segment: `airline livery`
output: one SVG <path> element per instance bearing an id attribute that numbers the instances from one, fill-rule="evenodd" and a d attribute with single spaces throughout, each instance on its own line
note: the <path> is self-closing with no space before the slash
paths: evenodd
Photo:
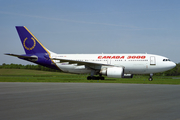
<path id="1" fill-rule="evenodd" d="M 153 73 L 161 72 L 169 70 L 175 67 L 176 65 L 175 63 L 171 61 L 167 58 L 162 56 L 151 54 L 57 54 L 53 52 L 52 52 L 43 46 L 40 42 L 25 26 L 16 26 L 16 28 L 20 38 L 26 54 L 21 55 L 13 54 L 4 54 L 7 55 L 14 56 L 19 58 L 25 60 L 44 66 L 51 68 L 60 70 L 64 72 L 73 73 L 78 73 L 76 74 L 85 73 L 89 74 L 91 75 L 87 77 L 87 80 L 91 80 L 91 79 L 95 80 L 99 79 L 104 80 L 103 74 L 104 75 L 108 77 L 121 78 L 132 78 L 134 73 L 135 74 L 150 74 L 149 80 L 152 81 L 153 79 L 152 80 Z M 99 75 L 100 76 L 95 76 L 95 75 Z"/>

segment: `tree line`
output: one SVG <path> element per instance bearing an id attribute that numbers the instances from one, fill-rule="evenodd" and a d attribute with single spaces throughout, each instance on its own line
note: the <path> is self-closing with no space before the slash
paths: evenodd
<path id="1" fill-rule="evenodd" d="M 16 64 L 10 63 L 12 64 L 8 64 L 2 63 L 4 64 L 0 65 L 0 69 L 25 69 L 36 70 L 47 71 L 56 72 L 60 72 L 60 70 L 57 70 L 46 67 L 39 65 L 35 65 L 27 64 L 29 65 Z M 161 76 L 179 76 L 180 74 L 180 63 L 178 63 L 175 65 L 177 66 L 172 69 L 164 72 L 159 73 L 155 73 L 154 75 Z"/>
<path id="2" fill-rule="evenodd" d="M 8 64 L 2 63 L 4 64 L 0 65 L 0 69 L 25 69 L 36 70 L 47 71 L 58 72 L 61 70 L 57 70 L 46 67 L 39 65 L 35 65 L 27 64 L 29 65 L 16 64 L 10 63 L 12 64 Z"/>

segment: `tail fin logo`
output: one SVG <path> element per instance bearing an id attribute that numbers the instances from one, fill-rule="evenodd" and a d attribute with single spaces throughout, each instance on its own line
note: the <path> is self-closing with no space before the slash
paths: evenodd
<path id="1" fill-rule="evenodd" d="M 23 45 L 26 50 L 33 50 L 36 45 L 36 41 L 32 36 L 31 39 L 29 39 L 26 37 L 23 42 Z"/>

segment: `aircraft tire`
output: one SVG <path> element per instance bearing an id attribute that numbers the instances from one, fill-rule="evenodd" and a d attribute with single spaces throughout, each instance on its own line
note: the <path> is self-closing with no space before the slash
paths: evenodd
<path id="1" fill-rule="evenodd" d="M 93 76 L 89 76 L 88 75 L 87 80 L 104 80 L 104 77 L 97 77 Z"/>
<path id="2" fill-rule="evenodd" d="M 100 77 L 101 80 L 104 80 L 104 77 Z"/>
<path id="3" fill-rule="evenodd" d="M 92 78 L 93 77 L 89 76 L 88 75 L 87 80 L 91 80 Z"/>
<path id="4" fill-rule="evenodd" d="M 149 81 L 152 81 L 154 79 L 151 77 L 150 76 Z"/>
<path id="5" fill-rule="evenodd" d="M 94 76 L 92 76 L 92 80 L 96 80 L 96 77 Z"/>

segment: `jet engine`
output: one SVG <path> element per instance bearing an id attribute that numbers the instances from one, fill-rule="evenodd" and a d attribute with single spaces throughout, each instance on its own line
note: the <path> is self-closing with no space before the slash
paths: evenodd
<path id="1" fill-rule="evenodd" d="M 109 68 L 105 68 L 101 69 L 100 73 L 103 75 L 106 75 L 108 77 L 119 78 L 123 78 L 124 76 L 124 68 L 122 67 L 107 67 Z"/>

